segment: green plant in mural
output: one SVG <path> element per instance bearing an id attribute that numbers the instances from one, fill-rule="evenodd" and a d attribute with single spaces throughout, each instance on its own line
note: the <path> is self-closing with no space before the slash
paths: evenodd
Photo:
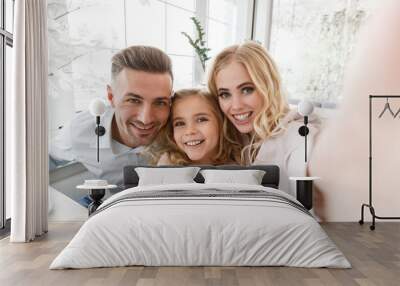
<path id="1" fill-rule="evenodd" d="M 190 45 L 194 48 L 196 53 L 198 56 L 202 66 L 204 72 L 205 70 L 205 62 L 211 58 L 207 55 L 210 50 L 210 49 L 206 47 L 206 43 L 204 39 L 205 33 L 203 28 L 201 25 L 200 21 L 194 17 L 189 18 L 192 20 L 195 26 L 197 34 L 197 38 L 195 39 L 194 39 L 189 35 L 185 32 L 181 32 L 188 40 Z"/>

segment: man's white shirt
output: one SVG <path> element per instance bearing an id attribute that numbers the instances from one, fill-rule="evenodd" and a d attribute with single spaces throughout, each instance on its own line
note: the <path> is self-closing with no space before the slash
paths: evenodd
<path id="1" fill-rule="evenodd" d="M 104 135 L 100 137 L 99 142 L 100 162 L 97 162 L 97 135 L 95 134 L 96 122 L 95 117 L 89 113 L 89 111 L 80 112 L 72 119 L 70 123 L 63 127 L 60 134 L 56 138 L 50 142 L 49 151 L 50 156 L 57 160 L 77 161 L 83 164 L 95 178 L 107 180 L 111 184 L 121 184 L 123 181 L 123 167 L 127 165 L 142 165 L 147 163 L 146 159 L 140 153 L 144 147 L 131 148 L 120 143 L 112 139 L 111 128 L 114 111 L 111 107 L 107 107 L 106 111 L 101 117 L 101 125 L 105 127 L 106 131 Z"/>

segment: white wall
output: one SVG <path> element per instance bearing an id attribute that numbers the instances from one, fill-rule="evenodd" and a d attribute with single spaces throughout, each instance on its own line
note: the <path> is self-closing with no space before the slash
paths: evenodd
<path id="1" fill-rule="evenodd" d="M 363 110 L 361 117 L 359 122 L 350 122 L 354 119 L 350 114 L 345 120 L 340 109 L 322 109 L 318 108 L 314 111 L 321 117 L 323 125 L 321 132 L 326 133 L 321 136 L 318 143 L 316 163 L 312 164 L 312 175 L 320 176 L 321 180 L 314 183 L 314 213 L 323 220 L 332 222 L 349 221 L 357 221 L 361 218 L 361 203 L 369 203 L 369 167 L 368 106 L 368 96 L 361 98 Z M 400 131 L 396 124 L 398 120 L 385 116 L 378 120 L 378 116 L 383 109 L 385 99 L 373 101 L 373 170 L 372 177 L 373 203 L 377 216 L 400 216 L 400 189 L 396 187 L 400 185 L 400 177 L 398 173 L 399 168 L 398 164 L 400 156 L 399 152 L 390 147 L 400 143 L 400 138 L 396 134 Z M 391 105 L 395 111 L 400 110 L 400 99 L 391 101 Z M 371 221 L 370 209 L 364 208 L 365 221 Z M 325 146 L 321 151 L 320 145 Z M 348 99 L 353 103 L 355 99 Z M 354 124 L 359 125 L 356 130 Z M 344 101 L 346 106 L 349 101 Z M 343 124 L 342 120 L 348 121 Z M 392 126 L 393 130 L 387 127 Z"/>
<path id="2" fill-rule="evenodd" d="M 400 29 L 400 1 L 392 1 L 388 7 L 384 6 L 375 13 L 360 35 L 360 39 L 355 52 L 355 56 L 347 69 L 343 100 L 339 111 L 321 135 L 320 141 L 314 150 L 312 163 L 310 167 L 312 174 L 323 177 L 318 184 L 324 196 L 325 205 L 319 204 L 324 215 L 328 220 L 341 221 L 357 221 L 360 217 L 361 202 L 368 202 L 369 170 L 369 95 L 400 95 L 400 83 L 399 79 L 400 69 Z M 373 165 L 372 172 L 373 202 L 378 216 L 400 216 L 400 177 L 399 173 L 400 143 L 400 119 L 386 114 L 381 119 L 377 118 L 385 106 L 386 99 L 373 100 L 372 111 L 372 152 Z M 400 110 L 400 100 L 390 99 L 390 103 L 394 111 Z"/>
<path id="3" fill-rule="evenodd" d="M 330 119 L 329 133 L 321 136 L 318 147 L 313 157 L 312 175 L 320 176 L 322 180 L 316 181 L 315 198 L 314 205 L 316 214 L 326 221 L 359 221 L 362 203 L 368 203 L 369 182 L 368 135 L 368 115 L 364 114 L 362 120 L 356 123 L 360 127 L 354 128 L 354 123 L 348 122 L 347 128 L 338 114 L 334 114 Z M 382 104 L 378 103 L 375 109 L 373 143 L 373 168 L 372 177 L 373 203 L 377 216 L 400 216 L 400 187 L 399 164 L 400 152 L 392 147 L 400 144 L 399 128 L 394 128 L 393 132 L 387 129 L 387 124 L 394 124 L 393 119 L 388 118 L 377 121 L 376 117 L 382 109 Z M 365 220 L 370 222 L 371 218 L 369 209 L 365 207 Z M 400 108 L 400 99 L 397 104 L 392 105 Z M 365 104 L 369 98 L 365 97 Z M 340 124 L 344 128 L 336 127 Z"/>
<path id="4" fill-rule="evenodd" d="M 347 95 L 363 93 L 363 97 L 359 99 L 355 96 L 353 101 L 349 100 L 346 104 L 345 114 L 339 115 L 330 110 L 326 111 L 331 122 L 337 123 L 321 140 L 325 141 L 316 152 L 318 164 L 312 166 L 313 174 L 320 176 L 321 180 L 317 184 L 324 200 L 317 199 L 315 203 L 316 213 L 328 221 L 358 221 L 360 217 L 360 208 L 362 203 L 368 201 L 368 117 L 366 113 L 358 114 L 360 110 L 366 112 L 368 100 L 367 95 L 372 92 L 400 94 L 400 90 L 396 84 L 385 79 L 386 89 L 358 89 Z M 377 214 L 381 216 L 391 216 L 400 215 L 400 191 L 398 187 L 400 183 L 399 169 L 400 135 L 399 124 L 395 125 L 393 120 L 386 119 L 376 123 L 377 134 L 374 138 L 375 145 L 374 160 L 374 203 L 376 207 Z M 122 43 L 108 48 L 107 52 L 91 57 L 88 53 L 83 57 L 93 62 L 97 62 L 107 66 L 113 49 L 126 45 Z M 367 79 L 366 86 L 372 82 L 377 86 L 382 83 L 382 78 L 379 83 L 371 77 L 371 73 L 378 78 L 381 66 L 376 68 L 372 65 L 363 67 L 364 71 L 358 71 Z M 256 29 L 256 38 L 265 44 L 265 36 L 268 30 L 262 30 L 262 25 L 266 26 L 266 20 L 261 12 L 258 20 L 262 22 Z M 268 1 L 256 1 L 263 7 L 258 11 L 268 11 Z M 400 67 L 400 63 L 387 60 L 386 66 Z M 96 96 L 101 95 L 102 90 L 97 93 L 93 88 L 86 90 Z M 64 112 L 72 112 L 73 105 L 66 105 Z M 108 81 L 103 78 L 109 78 L 103 74 L 99 78 L 103 83 Z M 68 69 L 61 68 L 58 72 L 69 73 Z M 383 106 L 378 104 L 375 111 L 378 112 Z M 121 31 L 122 24 L 120 23 L 115 31 Z M 400 101 L 395 105 L 395 111 L 400 107 Z M 57 88 L 61 88 L 64 83 L 59 81 Z M 50 124 L 58 125 L 50 117 Z M 393 70 L 393 74 L 400 74 L 399 70 Z M 82 74 L 81 78 L 89 78 Z M 51 108 L 52 103 L 51 98 L 49 102 Z M 83 60 L 78 58 L 77 63 Z M 385 48 L 392 47 L 388 44 Z M 76 44 L 76 41 L 68 44 Z M 86 91 L 82 88 L 82 93 Z M 367 219 L 369 217 L 367 209 Z"/>

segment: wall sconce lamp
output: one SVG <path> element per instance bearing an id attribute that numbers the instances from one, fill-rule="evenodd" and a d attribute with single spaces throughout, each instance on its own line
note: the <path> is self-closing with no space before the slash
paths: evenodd
<path id="1" fill-rule="evenodd" d="M 307 136 L 309 133 L 309 128 L 307 127 L 308 121 L 308 116 L 312 113 L 314 108 L 313 104 L 310 101 L 304 100 L 298 104 L 298 113 L 304 117 L 304 125 L 300 127 L 298 131 L 300 135 L 304 137 L 305 139 L 305 163 L 307 163 Z"/>
<path id="2" fill-rule="evenodd" d="M 89 110 L 92 115 L 96 117 L 96 124 L 95 133 L 97 136 L 97 162 L 99 162 L 99 137 L 104 135 L 106 131 L 104 127 L 100 125 L 100 117 L 105 111 L 106 107 L 104 101 L 98 98 L 91 100 L 89 107 Z"/>

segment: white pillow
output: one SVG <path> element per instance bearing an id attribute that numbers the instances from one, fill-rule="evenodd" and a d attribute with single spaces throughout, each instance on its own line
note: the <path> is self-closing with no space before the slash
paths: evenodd
<path id="1" fill-rule="evenodd" d="M 134 169 L 138 175 L 139 179 L 138 186 L 152 185 L 175 184 L 191 183 L 195 183 L 194 179 L 200 169 L 199 167 L 193 167 L 171 168 L 154 168 L 138 167 Z"/>
<path id="2" fill-rule="evenodd" d="M 206 183 L 227 183 L 244 184 L 257 185 L 261 185 L 262 179 L 266 172 L 262 170 L 255 170 L 251 169 L 247 170 L 225 170 L 211 169 L 201 170 L 200 172 L 204 178 Z"/>

